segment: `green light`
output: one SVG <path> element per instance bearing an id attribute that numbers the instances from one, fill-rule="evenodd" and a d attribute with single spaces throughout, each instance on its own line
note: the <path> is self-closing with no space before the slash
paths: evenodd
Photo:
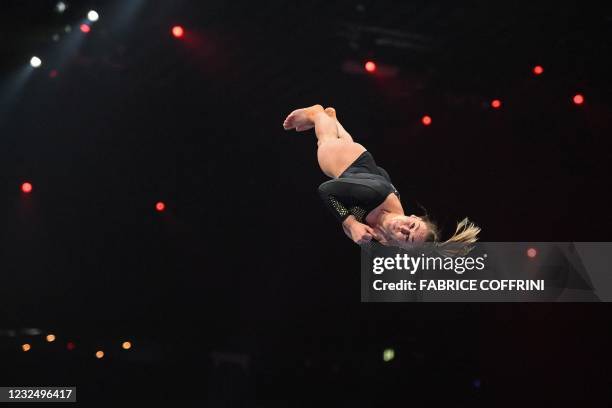
<path id="1" fill-rule="evenodd" d="M 383 351 L 383 360 L 386 362 L 388 362 L 394 359 L 395 355 L 395 353 L 394 349 L 388 348 Z"/>

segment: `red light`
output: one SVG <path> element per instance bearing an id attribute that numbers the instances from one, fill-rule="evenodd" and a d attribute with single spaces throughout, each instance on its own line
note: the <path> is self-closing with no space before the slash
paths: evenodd
<path id="1" fill-rule="evenodd" d="M 539 66 L 535 66 L 533 69 L 534 74 L 538 75 L 542 74 L 544 70 L 543 71 L 543 67 L 538 65 Z"/>
<path id="2" fill-rule="evenodd" d="M 171 31 L 173 36 L 176 38 L 180 38 L 184 36 L 184 29 L 180 26 L 174 26 Z"/>
<path id="3" fill-rule="evenodd" d="M 535 258 L 537 254 L 537 250 L 534 248 L 529 248 L 527 251 L 527 256 L 530 258 Z"/>
<path id="4" fill-rule="evenodd" d="M 497 99 L 496 99 L 491 102 L 491 106 L 496 109 L 500 108 L 501 106 L 501 101 Z"/>
<path id="5" fill-rule="evenodd" d="M 51 78 L 56 78 L 58 74 L 58 71 L 54 69 L 50 71 L 49 76 Z"/>
<path id="6" fill-rule="evenodd" d="M 22 184 L 21 189 L 24 193 L 29 193 L 31 192 L 33 188 L 31 183 L 27 182 L 26 182 Z"/>
<path id="7" fill-rule="evenodd" d="M 76 345 L 72 342 L 68 342 L 66 346 L 67 350 L 71 351 L 75 349 Z"/>
<path id="8" fill-rule="evenodd" d="M 422 117 L 422 121 L 423 125 L 428 126 L 432 123 L 432 118 L 430 116 L 426 115 Z"/>
<path id="9" fill-rule="evenodd" d="M 164 210 L 165 208 L 165 204 L 162 202 L 157 202 L 155 206 L 156 210 L 160 212 Z"/>
<path id="10" fill-rule="evenodd" d="M 376 64 L 372 61 L 367 61 L 365 64 L 365 69 L 366 71 L 371 73 L 375 71 L 376 71 Z"/>
<path id="11" fill-rule="evenodd" d="M 90 26 L 84 23 L 80 25 L 80 30 L 84 33 L 89 33 L 91 29 L 91 27 Z"/>
<path id="12" fill-rule="evenodd" d="M 578 105 L 579 105 L 584 103 L 584 99 L 583 95 L 579 94 L 576 94 L 573 98 L 573 102 Z"/>

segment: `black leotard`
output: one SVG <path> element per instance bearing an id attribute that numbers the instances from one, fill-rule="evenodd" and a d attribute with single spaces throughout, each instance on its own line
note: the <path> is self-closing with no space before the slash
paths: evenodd
<path id="1" fill-rule="evenodd" d="M 373 157 L 369 152 L 365 151 L 337 178 L 323 183 L 319 186 L 318 190 L 322 199 L 337 219 L 342 223 L 348 216 L 353 215 L 360 222 L 364 223 L 368 213 L 381 204 L 390 193 L 395 193 L 399 198 L 399 193 L 393 185 L 387 172 L 376 164 Z"/>

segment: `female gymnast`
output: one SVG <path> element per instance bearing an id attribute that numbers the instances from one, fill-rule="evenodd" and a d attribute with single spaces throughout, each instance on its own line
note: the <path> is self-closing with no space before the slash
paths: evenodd
<path id="1" fill-rule="evenodd" d="M 333 179 L 319 185 L 319 194 L 327 206 L 342 225 L 345 234 L 356 243 L 361 245 L 374 239 L 384 246 L 393 246 L 408 250 L 421 246 L 426 242 L 432 242 L 436 252 L 443 256 L 465 256 L 472 248 L 481 229 L 465 218 L 458 223 L 455 233 L 447 240 L 442 243 L 439 239 L 438 227 L 426 216 L 406 215 L 399 198 L 399 193 L 393 185 L 387 172 L 382 168 L 377 166 L 372 155 L 361 144 L 354 142 L 351 136 L 338 121 L 333 107 L 324 109 L 320 104 L 309 107 L 295 110 L 288 115 L 283 124 L 285 130 L 294 129 L 299 132 L 314 128 L 318 142 L 317 156 L 319 165 L 324 174 Z"/>

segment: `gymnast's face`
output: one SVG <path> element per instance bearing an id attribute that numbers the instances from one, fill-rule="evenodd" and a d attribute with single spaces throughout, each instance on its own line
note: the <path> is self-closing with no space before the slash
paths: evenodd
<path id="1" fill-rule="evenodd" d="M 407 246 L 418 245 L 424 242 L 429 231 L 427 225 L 422 218 L 414 215 L 407 216 L 402 215 L 394 217 L 388 221 L 388 225 L 386 227 L 388 241 L 393 245 L 404 247 Z"/>

